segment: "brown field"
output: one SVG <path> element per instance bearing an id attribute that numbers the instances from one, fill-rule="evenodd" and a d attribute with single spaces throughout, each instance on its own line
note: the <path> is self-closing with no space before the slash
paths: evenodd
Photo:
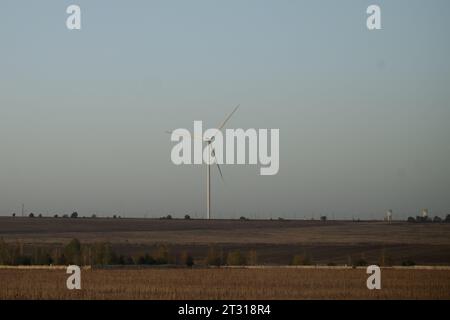
<path id="1" fill-rule="evenodd" d="M 191 252 L 196 264 L 200 266 L 211 244 L 226 252 L 231 250 L 256 251 L 259 265 L 288 265 L 295 254 L 309 254 L 313 264 L 325 265 L 331 262 L 344 265 L 351 259 L 364 258 L 369 264 L 379 264 L 382 255 L 397 265 L 408 259 L 419 265 L 450 265 L 450 224 L 435 223 L 429 224 L 337 221 L 259 221 L 213 220 L 96 219 L 12 218 L 0 218 L 0 237 L 10 243 L 22 243 L 27 251 L 34 246 L 61 247 L 73 238 L 78 238 L 82 243 L 109 242 L 118 253 L 129 254 L 150 252 L 159 244 L 164 243 L 170 247 L 171 254 L 175 256 L 184 251 Z M 450 270 L 400 269 L 385 268 L 382 272 L 382 291 L 369 291 L 366 287 L 367 274 L 364 269 L 338 268 L 285 268 L 281 267 L 265 268 L 153 268 L 141 269 L 132 267 L 124 269 L 89 269 L 82 272 L 82 291 L 68 291 L 65 286 L 67 275 L 64 269 L 0 269 L 0 299 L 344 299 L 450 299 Z"/>
<path id="2" fill-rule="evenodd" d="M 162 299 L 198 299 L 202 300 L 213 299 L 281 299 L 286 300 L 311 299 L 450 299 L 450 270 L 414 270 L 382 269 L 382 290 L 369 291 L 366 287 L 367 276 L 364 269 L 284 269 L 279 268 L 261 269 L 237 269 L 222 268 L 218 269 L 188 269 L 82 270 L 82 291 L 70 291 L 65 288 L 67 276 L 64 270 L 32 270 L 0 269 L 0 299 Z"/>
<path id="3" fill-rule="evenodd" d="M 20 242 L 25 244 L 25 248 L 35 246 L 64 246 L 71 238 L 77 238 L 86 243 L 105 241 L 111 243 L 117 252 L 125 254 L 135 254 L 152 251 L 157 243 L 165 243 L 170 245 L 172 253 L 177 254 L 183 251 L 189 251 L 196 260 L 202 259 L 206 254 L 210 245 L 218 246 L 226 252 L 230 250 L 257 251 L 258 264 L 285 265 L 290 263 L 293 255 L 307 253 L 315 264 L 347 264 L 350 256 L 356 259 L 362 257 L 369 263 L 378 264 L 382 254 L 398 265 L 408 259 L 419 265 L 450 265 L 450 224 L 437 223 L 425 224 L 418 224 L 403 222 L 394 222 L 390 224 L 382 222 L 320 221 L 287 220 L 283 221 L 255 220 L 246 221 L 228 220 L 168 220 L 146 219 L 109 219 L 15 218 L 0 218 L 0 238 L 12 243 Z"/>

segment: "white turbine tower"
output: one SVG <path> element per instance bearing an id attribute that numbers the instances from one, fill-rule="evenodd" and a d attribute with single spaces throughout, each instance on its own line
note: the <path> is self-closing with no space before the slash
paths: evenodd
<path id="1" fill-rule="evenodd" d="M 207 212 L 206 216 L 209 221 L 211 218 L 211 155 L 215 158 L 215 150 L 211 145 L 214 141 L 215 137 L 218 133 L 222 131 L 226 124 L 232 116 L 237 110 L 241 106 L 239 105 L 234 108 L 234 109 L 224 120 L 219 126 L 216 133 L 210 137 L 199 137 L 191 135 L 194 139 L 200 139 L 207 144 L 208 162 L 206 165 L 207 169 L 206 188 L 206 208 Z M 219 163 L 215 162 L 222 180 L 223 180 L 223 175 Z M 170 131 L 166 132 L 170 134 L 174 133 Z"/>

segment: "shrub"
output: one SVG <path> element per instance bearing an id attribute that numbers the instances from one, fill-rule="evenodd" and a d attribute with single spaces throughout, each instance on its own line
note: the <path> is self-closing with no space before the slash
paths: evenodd
<path id="1" fill-rule="evenodd" d="M 424 223 L 431 222 L 433 221 L 427 216 L 423 217 L 424 216 L 417 216 L 416 218 L 416 222 L 420 222 Z"/>
<path id="2" fill-rule="evenodd" d="M 161 265 L 169 264 L 169 248 L 165 245 L 158 245 L 156 250 L 155 251 L 153 256 L 156 264 Z"/>
<path id="3" fill-rule="evenodd" d="M 70 217 L 73 218 L 78 218 L 78 213 L 77 212 L 73 212 Z"/>
<path id="4" fill-rule="evenodd" d="M 150 255 L 149 254 L 145 254 L 144 259 L 144 263 L 147 265 L 154 265 L 156 264 L 156 260 Z"/>
<path id="5" fill-rule="evenodd" d="M 129 256 L 120 255 L 118 259 L 118 264 L 125 265 L 130 265 L 134 264 L 134 263 L 133 259 Z"/>
<path id="6" fill-rule="evenodd" d="M 215 247 L 211 246 L 209 249 L 206 259 L 206 264 L 212 266 L 219 266 L 223 265 L 223 256 L 222 252 L 219 252 Z"/>
<path id="7" fill-rule="evenodd" d="M 232 266 L 242 266 L 247 264 L 247 260 L 245 256 L 238 250 L 237 251 L 233 251 L 228 253 L 227 258 L 227 265 Z"/>
<path id="8" fill-rule="evenodd" d="M 146 253 L 145 255 L 136 255 L 133 260 L 131 257 L 130 259 L 126 258 L 123 264 L 127 264 L 146 265 L 153 265 L 157 264 L 156 260 L 150 255 Z M 131 258 L 131 262 L 129 261 Z"/>
<path id="9" fill-rule="evenodd" d="M 392 257 L 387 252 L 385 248 L 384 247 L 381 251 L 380 255 L 380 259 L 379 264 L 381 266 L 390 266 L 394 265 L 394 261 Z"/>
<path id="10" fill-rule="evenodd" d="M 183 252 L 181 256 L 181 263 L 189 267 L 192 267 L 194 264 L 194 260 L 192 256 L 187 252 Z"/>
<path id="11" fill-rule="evenodd" d="M 33 257 L 32 255 L 31 263 L 29 264 L 36 265 L 49 265 L 53 263 L 53 260 L 48 252 L 41 248 L 34 248 Z"/>
<path id="12" fill-rule="evenodd" d="M 292 260 L 291 265 L 297 266 L 304 265 L 311 265 L 312 263 L 311 259 L 310 258 L 307 254 L 297 254 L 296 256 L 295 254 Z"/>
<path id="13" fill-rule="evenodd" d="M 250 250 L 248 253 L 247 261 L 248 265 L 256 265 L 258 264 L 258 260 L 257 253 L 255 250 Z"/>
<path id="14" fill-rule="evenodd" d="M 61 254 L 56 261 L 57 264 L 60 265 L 64 265 L 68 264 L 68 260 L 67 260 L 65 255 L 63 254 Z"/>
<path id="15" fill-rule="evenodd" d="M 32 265 L 32 261 L 31 257 L 22 255 L 20 257 L 19 255 L 13 264 L 16 265 L 28 266 Z"/>
<path id="16" fill-rule="evenodd" d="M 10 264 L 10 249 L 9 247 L 3 239 L 4 238 L 0 238 L 0 265 L 5 265 Z"/>
<path id="17" fill-rule="evenodd" d="M 407 222 L 413 223 L 416 222 L 415 218 L 413 217 L 408 217 Z"/>
<path id="18" fill-rule="evenodd" d="M 184 217 L 185 220 L 190 220 L 191 219 L 190 215 L 186 214 Z"/>
<path id="19" fill-rule="evenodd" d="M 409 260 L 406 260 L 402 262 L 402 266 L 414 266 L 416 265 L 414 261 L 407 259 Z"/>
<path id="20" fill-rule="evenodd" d="M 358 258 L 360 259 L 356 259 L 353 263 L 353 267 L 359 267 L 366 266 L 368 265 L 367 261 L 363 258 Z"/>
<path id="21" fill-rule="evenodd" d="M 30 213 L 29 216 L 29 218 L 34 218 L 34 214 L 32 213 Z"/>
<path id="22" fill-rule="evenodd" d="M 143 256 L 136 256 L 135 259 L 135 264 L 138 265 L 145 265 L 145 257 Z"/>
<path id="23" fill-rule="evenodd" d="M 23 250 L 23 245 L 18 243 L 16 245 L 8 244 L 0 238 L 0 265 L 31 265 L 31 257 L 24 255 Z"/>

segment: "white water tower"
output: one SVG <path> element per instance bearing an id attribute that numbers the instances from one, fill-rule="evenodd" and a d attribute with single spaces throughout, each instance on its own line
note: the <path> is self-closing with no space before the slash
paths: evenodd
<path id="1" fill-rule="evenodd" d="M 393 211 L 390 208 L 388 211 L 387 209 L 385 220 L 390 223 L 392 220 Z"/>

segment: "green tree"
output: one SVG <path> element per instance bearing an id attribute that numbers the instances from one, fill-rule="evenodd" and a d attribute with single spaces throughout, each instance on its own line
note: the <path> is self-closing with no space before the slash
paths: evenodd
<path id="1" fill-rule="evenodd" d="M 119 259 L 117 255 L 113 250 L 112 245 L 109 243 L 95 243 L 94 245 L 90 247 L 90 256 L 91 264 L 94 265 L 110 265 L 117 264 Z"/>
<path id="2" fill-rule="evenodd" d="M 68 264 L 80 265 L 81 263 L 81 244 L 79 240 L 77 239 L 72 239 L 64 248 L 64 253 L 63 253 Z"/>

